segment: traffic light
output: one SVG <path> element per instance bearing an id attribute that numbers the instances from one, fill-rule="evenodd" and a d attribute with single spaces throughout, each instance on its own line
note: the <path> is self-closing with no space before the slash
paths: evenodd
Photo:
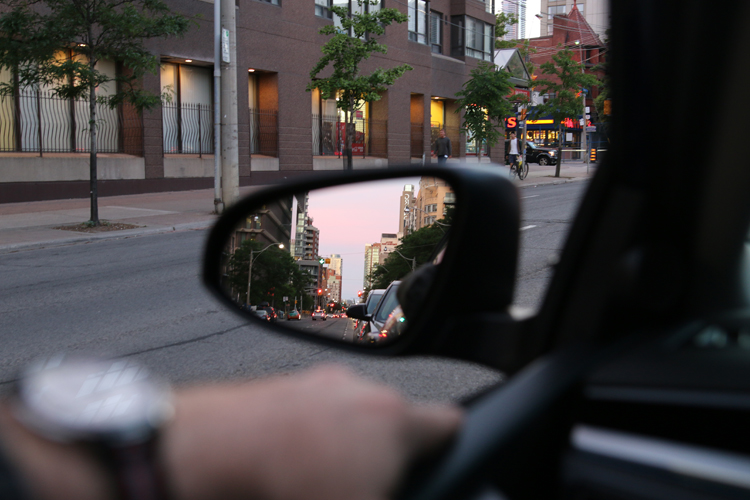
<path id="1" fill-rule="evenodd" d="M 358 291 L 357 296 L 360 297 L 364 294 L 363 293 L 360 289 L 360 291 Z"/>
<path id="2" fill-rule="evenodd" d="M 322 295 L 323 290 L 322 289 L 318 289 L 317 292 L 318 295 Z"/>
<path id="3" fill-rule="evenodd" d="M 527 109 L 528 108 L 524 107 L 520 109 L 520 112 L 519 117 L 521 121 L 524 121 L 526 118 L 527 113 Z"/>
<path id="4" fill-rule="evenodd" d="M 330 258 L 326 258 L 325 261 L 326 264 L 330 264 L 331 260 Z"/>

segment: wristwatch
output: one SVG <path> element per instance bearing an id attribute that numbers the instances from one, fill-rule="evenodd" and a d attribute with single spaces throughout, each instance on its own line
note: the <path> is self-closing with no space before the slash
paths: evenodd
<path id="1" fill-rule="evenodd" d="M 152 376 L 146 368 L 134 361 L 124 359 L 110 360 L 88 359 L 58 356 L 35 362 L 26 369 L 18 381 L 12 410 L 17 420 L 28 429 L 44 438 L 61 443 L 84 443 L 112 475 L 116 492 L 120 500 L 162 500 L 168 498 L 164 479 L 157 455 L 157 443 L 160 430 L 174 414 L 169 386 Z"/>

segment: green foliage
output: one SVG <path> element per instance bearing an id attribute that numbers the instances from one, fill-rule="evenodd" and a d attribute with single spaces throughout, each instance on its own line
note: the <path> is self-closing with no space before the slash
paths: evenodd
<path id="1" fill-rule="evenodd" d="M 479 144 L 486 143 L 488 148 L 494 146 L 503 135 L 502 131 L 505 118 L 513 114 L 513 106 L 517 103 L 524 103 L 528 100 L 524 95 L 518 94 L 510 97 L 514 87 L 510 80 L 510 73 L 498 69 L 494 64 L 480 61 L 475 69 L 471 71 L 471 79 L 464 83 L 462 90 L 456 93 L 458 108 L 456 112 L 464 111 L 464 120 L 462 124 L 462 129 L 470 134 Z M 481 150 L 476 153 L 480 158 Z"/>
<path id="2" fill-rule="evenodd" d="M 573 59 L 573 51 L 566 49 L 561 49 L 552 57 L 552 61 L 547 61 L 540 66 L 541 74 L 556 77 L 557 81 L 549 79 L 539 79 L 535 81 L 535 89 L 542 94 L 552 95 L 545 104 L 536 107 L 535 112 L 538 116 L 550 115 L 558 126 L 560 137 L 558 144 L 558 158 L 561 158 L 562 140 L 562 122 L 567 118 L 574 118 L 582 113 L 583 107 L 583 94 L 577 95 L 583 89 L 590 91 L 592 87 L 601 85 L 600 81 L 593 75 L 584 73 L 582 64 Z M 556 167 L 556 176 L 559 176 L 560 162 L 558 161 Z"/>
<path id="3" fill-rule="evenodd" d="M 346 112 L 346 123 L 350 126 L 352 113 L 362 107 L 365 103 L 379 100 L 382 93 L 407 71 L 413 69 L 407 63 L 390 69 L 377 68 L 369 75 L 361 75 L 359 65 L 374 52 L 387 54 L 387 47 L 376 40 L 375 36 L 385 34 L 385 27 L 394 23 L 402 23 L 408 21 L 408 16 L 393 8 L 384 8 L 371 12 L 354 13 L 350 16 L 347 7 L 334 6 L 329 9 L 340 18 L 341 29 L 331 24 L 324 27 L 318 33 L 325 35 L 331 35 L 331 39 L 322 46 L 323 55 L 310 72 L 311 81 L 307 86 L 306 90 L 320 89 L 322 98 L 327 99 L 338 97 L 337 107 Z M 380 0 L 358 0 L 359 5 L 378 5 Z M 346 133 L 346 149 L 351 150 L 352 133 Z M 326 77 L 318 77 L 330 66 L 334 67 L 332 73 Z"/>
<path id="4" fill-rule="evenodd" d="M 383 265 L 375 268 L 370 277 L 373 284 L 371 288 L 366 290 L 367 294 L 372 289 L 385 289 L 393 281 L 402 279 L 412 271 L 412 258 L 416 258 L 417 267 L 430 261 L 436 248 L 450 228 L 452 217 L 452 210 L 445 217 L 432 224 L 403 237 L 402 241 L 386 259 Z M 400 252 L 403 256 L 399 255 L 396 251 Z"/>
<path id="5" fill-rule="evenodd" d="M 77 98 L 90 96 L 90 90 L 107 83 L 112 95 L 98 97 L 99 101 L 114 107 L 124 102 L 130 103 L 137 109 L 150 108 L 160 103 L 160 97 L 140 89 L 138 83 L 146 72 L 157 73 L 160 60 L 143 45 L 146 39 L 183 35 L 188 29 L 190 21 L 181 15 L 171 13 L 167 5 L 160 0 L 137 0 L 125 2 L 117 0 L 45 0 L 38 2 L 19 0 L 0 0 L 0 4 L 9 9 L 0 16 L 0 67 L 15 71 L 18 76 L 18 86 L 22 88 L 43 85 L 51 86 L 53 94 L 61 98 Z M 113 78 L 95 69 L 96 63 L 104 59 L 120 62 L 127 69 Z M 67 59 L 55 57 L 60 50 L 74 48 L 75 58 Z M 0 84 L 0 93 L 9 94 L 16 91 L 15 82 Z"/>
<path id="6" fill-rule="evenodd" d="M 515 48 L 517 44 L 517 41 L 506 41 L 502 39 L 509 31 L 509 27 L 513 25 L 518 24 L 519 20 L 517 14 L 500 12 L 496 14 L 495 41 L 495 48 L 500 49 Z"/>
<path id="7" fill-rule="evenodd" d="M 123 103 L 128 103 L 138 110 L 152 108 L 160 103 L 161 97 L 145 91 L 138 85 L 146 72 L 157 73 L 160 61 L 143 45 L 146 39 L 183 35 L 189 28 L 190 21 L 179 14 L 172 14 L 167 5 L 159 0 L 0 0 L 0 67 L 14 72 L 18 78 L 12 81 L 0 83 L 0 95 L 11 95 L 26 87 L 49 86 L 54 96 L 64 99 L 75 99 L 87 97 L 89 101 L 90 164 L 91 222 L 99 226 L 97 196 L 96 135 L 97 131 L 96 102 L 103 103 L 113 108 Z M 114 77 L 97 70 L 96 63 L 104 59 L 120 63 L 124 69 Z M 95 89 L 107 84 L 108 95 L 96 96 Z M 73 50 L 73 57 L 58 57 L 62 50 Z"/>
<path id="8" fill-rule="evenodd" d="M 298 296 L 306 296 L 305 290 L 312 285 L 312 278 L 306 273 L 300 270 L 293 257 L 286 251 L 274 246 L 264 250 L 268 245 L 252 240 L 246 240 L 242 244 L 229 259 L 227 270 L 227 281 L 233 292 L 234 296 L 239 296 L 242 303 L 247 303 L 248 277 L 251 249 L 253 254 L 252 281 L 250 294 L 251 304 L 256 305 L 264 301 L 271 303 L 274 299 L 277 306 L 281 305 L 283 296 L 293 297 Z"/>

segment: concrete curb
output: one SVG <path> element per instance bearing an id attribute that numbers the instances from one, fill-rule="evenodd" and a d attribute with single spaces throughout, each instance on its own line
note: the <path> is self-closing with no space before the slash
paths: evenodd
<path id="1" fill-rule="evenodd" d="M 0 253 L 11 253 L 19 251 L 69 245 L 88 242 L 115 239 L 121 239 L 149 235 L 160 234 L 192 230 L 201 230 L 210 228 L 216 221 L 200 221 L 156 228 L 142 228 L 98 234 L 85 235 L 68 238 L 38 242 L 21 243 L 8 245 L 0 245 Z"/>

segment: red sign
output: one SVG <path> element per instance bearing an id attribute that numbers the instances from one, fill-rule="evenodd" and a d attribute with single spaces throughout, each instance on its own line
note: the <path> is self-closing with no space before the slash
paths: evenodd
<path id="1" fill-rule="evenodd" d="M 355 130 L 354 136 L 352 140 L 352 155 L 360 155 L 364 154 L 364 134 Z M 345 143 L 346 129 L 346 122 L 338 122 L 339 133 L 339 137 L 341 142 L 341 154 L 343 154 L 344 147 Z"/>
<path id="2" fill-rule="evenodd" d="M 508 117 L 510 118 L 506 118 L 506 128 L 516 128 L 517 126 L 517 118 L 515 117 Z"/>

